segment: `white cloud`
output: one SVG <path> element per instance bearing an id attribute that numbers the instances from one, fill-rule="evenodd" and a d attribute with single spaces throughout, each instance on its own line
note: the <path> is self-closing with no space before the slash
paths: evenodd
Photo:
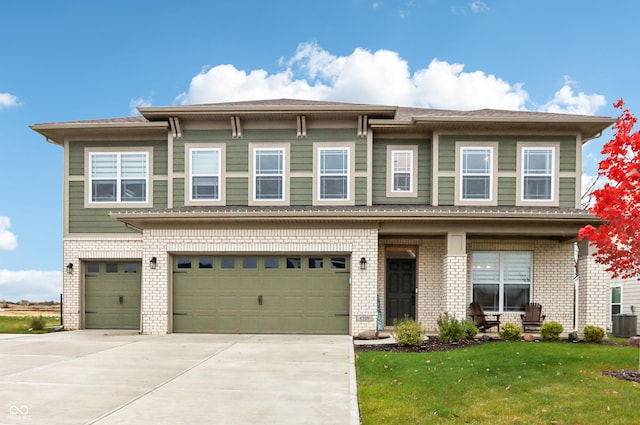
<path id="1" fill-rule="evenodd" d="M 17 238 L 13 233 L 8 230 L 11 226 L 10 217 L 0 216 L 0 251 L 4 250 L 9 251 L 15 250 L 17 246 Z"/>
<path id="2" fill-rule="evenodd" d="M 205 68 L 192 79 L 188 90 L 177 97 L 176 101 L 183 104 L 191 104 L 279 98 L 291 98 L 315 100 L 324 100 L 466 110 L 488 108 L 514 110 L 526 110 L 530 98 L 522 83 L 511 83 L 499 77 L 479 70 L 465 72 L 465 65 L 433 59 L 426 68 L 421 68 L 412 72 L 408 63 L 396 52 L 383 49 L 373 52 L 360 48 L 345 56 L 335 56 L 315 43 L 301 43 L 291 58 L 281 58 L 279 64 L 282 70 L 271 74 L 265 70 L 241 70 L 229 64 Z M 556 95 L 555 99 L 544 106 L 551 112 L 594 113 L 598 107 L 604 105 L 604 97 L 600 95 L 574 94 L 571 89 L 572 82 L 566 80 L 565 85 Z"/>
<path id="3" fill-rule="evenodd" d="M 33 270 L 25 271 L 12 271 L 0 269 L 0 294 L 2 294 L 2 300 L 15 302 L 20 300 L 41 301 L 59 300 L 59 295 L 62 291 L 62 271 L 37 271 Z"/>
<path id="4" fill-rule="evenodd" d="M 489 9 L 485 2 L 484 2 L 480 0 L 476 0 L 471 3 L 471 9 L 473 13 L 480 13 L 488 11 Z"/>
<path id="5" fill-rule="evenodd" d="M 565 82 L 562 88 L 555 93 L 553 99 L 540 107 L 541 112 L 566 113 L 590 115 L 595 114 L 598 109 L 606 104 L 606 100 L 604 96 L 597 94 L 586 94 L 582 92 L 575 94 L 573 89 L 577 84 L 576 82 L 565 76 Z"/>
<path id="6" fill-rule="evenodd" d="M 377 9 L 383 6 L 383 3 L 379 1 L 376 1 L 372 3 L 372 7 L 373 9 Z"/>
<path id="7" fill-rule="evenodd" d="M 129 106 L 130 106 L 131 115 L 139 115 L 139 112 L 137 110 L 138 107 L 148 107 L 152 106 L 152 102 L 151 98 L 146 99 L 140 98 L 136 98 L 138 99 L 131 99 L 130 102 Z"/>
<path id="8" fill-rule="evenodd" d="M 17 97 L 16 96 L 9 93 L 0 93 L 0 110 L 11 107 L 20 106 L 20 104 Z"/>

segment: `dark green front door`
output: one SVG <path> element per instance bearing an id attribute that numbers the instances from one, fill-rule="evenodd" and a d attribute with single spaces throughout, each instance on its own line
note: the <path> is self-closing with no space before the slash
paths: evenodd
<path id="1" fill-rule="evenodd" d="M 84 263 L 85 275 L 85 301 L 84 305 L 85 329 L 140 329 L 141 279 L 141 262 L 112 262 L 88 262 Z"/>
<path id="2" fill-rule="evenodd" d="M 386 265 L 386 309 L 385 314 L 387 326 L 393 326 L 395 320 L 401 320 L 406 318 L 415 319 L 415 260 L 403 259 L 388 259 Z"/>
<path id="3" fill-rule="evenodd" d="M 173 332 L 225 333 L 290 333 L 313 334 L 347 334 L 349 330 L 349 298 L 350 294 L 349 275 L 349 257 L 344 255 L 293 255 L 276 256 L 258 255 L 232 256 L 199 255 L 195 256 L 178 256 L 174 257 L 173 282 Z"/>

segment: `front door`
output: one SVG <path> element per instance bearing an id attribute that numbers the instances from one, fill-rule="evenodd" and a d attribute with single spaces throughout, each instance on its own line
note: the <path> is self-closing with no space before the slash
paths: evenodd
<path id="1" fill-rule="evenodd" d="M 415 259 L 387 259 L 386 268 L 386 308 L 385 312 L 386 322 L 386 326 L 393 326 L 395 320 L 410 319 L 415 319 Z"/>

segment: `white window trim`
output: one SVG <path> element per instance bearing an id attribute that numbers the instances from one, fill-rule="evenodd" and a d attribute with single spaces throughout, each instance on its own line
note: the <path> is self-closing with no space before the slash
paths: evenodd
<path id="1" fill-rule="evenodd" d="M 417 179 L 418 173 L 418 146 L 414 145 L 387 145 L 387 152 L 386 160 L 387 168 L 387 178 L 386 197 L 418 197 L 418 183 Z M 410 152 L 412 156 L 412 169 L 410 170 L 411 178 L 411 189 L 408 191 L 398 191 L 393 189 L 394 175 L 394 154 L 397 152 Z"/>
<path id="2" fill-rule="evenodd" d="M 249 153 L 249 172 L 248 197 L 248 206 L 266 205 L 275 206 L 290 206 L 290 144 L 274 143 L 249 143 L 248 147 Z M 266 150 L 281 151 L 283 155 L 282 187 L 282 199 L 256 199 L 256 152 Z"/>
<path id="3" fill-rule="evenodd" d="M 615 284 L 610 285 L 609 300 L 609 314 L 611 318 L 613 315 L 613 310 L 612 308 L 614 304 L 612 300 L 612 292 L 614 288 L 620 288 L 620 311 L 621 315 L 624 311 L 623 312 L 624 292 L 624 288 L 622 284 L 617 283 Z"/>
<path id="4" fill-rule="evenodd" d="M 517 174 L 516 197 L 516 206 L 559 206 L 559 156 L 560 144 L 555 142 L 554 143 L 534 142 L 517 142 L 517 149 L 518 156 L 517 161 Z M 551 188 L 551 198 L 548 200 L 528 200 L 524 199 L 524 156 L 525 150 L 549 150 L 550 148 L 552 152 L 552 165 Z"/>
<path id="5" fill-rule="evenodd" d="M 455 149 L 455 176 L 455 205 L 466 206 L 497 206 L 497 201 L 498 147 L 498 142 L 456 142 Z M 462 199 L 463 189 L 462 160 L 463 158 L 462 151 L 468 149 L 472 150 L 479 149 L 489 149 L 491 152 L 490 177 L 490 188 L 489 199 L 478 200 L 472 199 Z"/>
<path id="6" fill-rule="evenodd" d="M 153 147 L 121 147 L 119 148 L 85 148 L 85 184 L 84 208 L 121 208 L 125 207 L 138 208 L 149 208 L 153 207 L 153 201 L 152 197 L 153 191 Z M 119 157 L 123 154 L 142 154 L 146 155 L 146 175 L 145 177 L 146 185 L 145 201 L 135 202 L 125 202 L 121 201 L 109 202 L 96 202 L 92 201 L 93 182 L 92 173 L 92 163 L 91 159 L 94 154 L 115 154 Z M 120 193 L 120 183 L 121 178 L 118 171 L 117 182 L 117 193 Z M 118 170 L 120 169 L 120 159 L 118 160 Z"/>
<path id="7" fill-rule="evenodd" d="M 344 143 L 314 143 L 313 162 L 313 205 L 334 205 L 351 206 L 355 205 L 355 197 L 353 193 L 355 185 L 355 143 L 350 142 Z M 347 198 L 339 200 L 333 199 L 320 199 L 320 152 L 324 150 L 334 150 L 336 149 L 343 149 L 347 150 L 348 160 L 347 181 Z"/>
<path id="8" fill-rule="evenodd" d="M 534 266 L 534 255 L 533 251 L 473 251 L 472 254 L 477 253 L 495 253 L 499 254 L 500 258 L 499 293 L 499 311 L 487 310 L 491 313 L 506 314 L 516 314 L 520 312 L 516 311 L 504 311 L 504 276 L 503 261 L 502 259 L 503 255 L 516 252 L 526 252 L 530 253 L 530 260 L 531 274 L 529 284 L 529 303 L 533 302 L 534 286 L 534 277 L 535 273 Z M 471 297 L 473 302 L 473 296 L 474 282 L 471 274 L 470 282 L 471 284 Z M 473 259 L 471 263 L 473 265 Z"/>
<path id="9" fill-rule="evenodd" d="M 217 206 L 225 205 L 226 201 L 226 182 L 225 178 L 226 156 L 226 148 L 225 144 L 196 143 L 185 144 L 185 165 L 184 186 L 184 201 L 186 206 L 194 206 L 198 205 Z M 218 200 L 208 199 L 192 199 L 191 150 L 219 150 L 219 156 L 218 195 Z"/>

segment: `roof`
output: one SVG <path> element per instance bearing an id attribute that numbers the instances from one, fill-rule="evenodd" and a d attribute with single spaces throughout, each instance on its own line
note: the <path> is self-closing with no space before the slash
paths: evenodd
<path id="1" fill-rule="evenodd" d="M 318 119 L 356 119 L 361 115 L 367 115 L 369 123 L 376 132 L 418 132 L 427 133 L 437 131 L 551 131 L 581 133 L 584 141 L 596 137 L 605 129 L 615 122 L 614 118 L 598 116 L 489 109 L 463 111 L 340 102 L 293 99 L 262 100 L 191 105 L 184 105 L 138 108 L 141 116 L 35 124 L 30 127 L 55 143 L 62 144 L 66 137 L 84 137 L 100 133 L 106 137 L 121 134 L 156 137 L 167 131 L 170 116 L 186 120 L 229 121 L 230 117 L 239 116 L 243 119 L 286 120 L 302 115 Z"/>
<path id="2" fill-rule="evenodd" d="M 117 212 L 109 213 L 112 217 L 136 228 L 173 227 L 194 227 L 203 228 L 236 224 L 245 226 L 251 223 L 268 223 L 292 226 L 296 224 L 303 226 L 310 222 L 341 226 L 353 226 L 357 223 L 377 227 L 381 234 L 394 234 L 403 233 L 416 235 L 441 234 L 457 229 L 463 221 L 468 234 L 512 234 L 556 237 L 568 240 L 576 238 L 578 229 L 588 224 L 596 224 L 599 220 L 586 210 L 554 207 L 492 207 L 401 205 L 375 205 L 371 206 L 271 206 L 267 207 L 245 206 L 197 206 Z M 501 226 L 495 225 L 498 219 Z"/>

